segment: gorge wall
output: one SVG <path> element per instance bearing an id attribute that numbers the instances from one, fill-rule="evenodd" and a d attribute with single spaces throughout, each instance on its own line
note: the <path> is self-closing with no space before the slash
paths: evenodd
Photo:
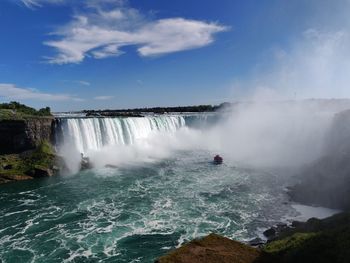
<path id="1" fill-rule="evenodd" d="M 335 115 L 331 128 L 326 139 L 326 145 L 323 157 L 304 167 L 299 175 L 299 183 L 292 187 L 290 193 L 293 200 L 299 202 L 315 205 L 317 205 L 346 210 L 350 209 L 350 110 L 346 110 Z"/>
<path id="2" fill-rule="evenodd" d="M 35 117 L 37 118 L 32 118 L 16 120 L 17 119 L 9 120 L 0 120 L 0 154 L 9 153 L 18 153 L 23 151 L 30 150 L 35 148 L 43 141 L 51 141 L 52 136 L 53 132 L 53 127 L 54 117 Z"/>

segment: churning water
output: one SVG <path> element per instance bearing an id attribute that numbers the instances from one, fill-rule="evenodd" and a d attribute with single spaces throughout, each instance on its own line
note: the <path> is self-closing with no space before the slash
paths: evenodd
<path id="1" fill-rule="evenodd" d="M 240 240 L 246 240 L 259 234 L 263 228 L 270 226 L 284 218 L 297 216 L 297 211 L 291 206 L 283 189 L 287 184 L 286 177 L 269 171 L 249 169 L 228 160 L 223 165 L 215 166 L 210 162 L 214 153 L 203 149 L 176 149 L 170 155 L 147 162 L 130 163 L 111 168 L 101 167 L 72 174 L 10 184 L 0 188 L 0 262 L 152 262 L 159 256 L 189 240 L 214 232 Z M 97 150 L 107 144 L 123 145 L 146 139 L 154 130 L 175 134 L 186 125 L 187 119 L 182 116 L 163 116 L 157 117 L 119 119 L 115 118 L 69 119 L 61 120 L 60 132 L 64 139 L 69 142 L 81 152 L 87 153 L 91 150 Z"/>

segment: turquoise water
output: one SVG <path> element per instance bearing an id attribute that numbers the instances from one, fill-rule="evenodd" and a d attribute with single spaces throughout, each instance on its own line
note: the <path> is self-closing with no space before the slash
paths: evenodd
<path id="1" fill-rule="evenodd" d="M 86 171 L 76 174 L 9 184 L 0 186 L 0 261 L 7 262 L 152 262 L 159 256 L 189 240 L 213 232 L 241 240 L 245 240 L 256 236 L 261 229 L 280 221 L 285 215 L 293 215 L 295 211 L 288 202 L 283 188 L 286 184 L 284 177 L 277 174 L 240 167 L 229 163 L 219 166 L 211 165 L 211 153 L 201 151 L 176 152 L 171 158 L 155 162 L 117 168 L 108 168 Z"/>

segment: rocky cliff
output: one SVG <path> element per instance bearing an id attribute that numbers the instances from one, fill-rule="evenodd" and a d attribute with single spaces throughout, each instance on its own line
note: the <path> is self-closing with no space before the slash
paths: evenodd
<path id="1" fill-rule="evenodd" d="M 63 158 L 58 157 L 51 142 L 54 136 L 54 118 L 50 116 L 31 116 L 20 114 L 17 115 L 4 118 L 0 118 L 0 184 L 14 181 L 25 180 L 41 177 L 51 176 L 59 172 L 64 166 Z"/>
<path id="2" fill-rule="evenodd" d="M 16 120 L 18 119 L 8 119 L 0 120 L 0 154 L 9 153 L 18 153 L 26 150 L 30 150 L 35 148 L 43 141 L 50 141 L 53 133 L 53 117 L 35 117 L 31 118 L 23 119 Z"/>

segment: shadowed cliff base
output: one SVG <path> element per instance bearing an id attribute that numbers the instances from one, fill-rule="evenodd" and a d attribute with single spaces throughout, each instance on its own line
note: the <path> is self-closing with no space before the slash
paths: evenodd
<path id="1" fill-rule="evenodd" d="M 8 103 L 4 103 L 0 104 L 0 154 L 7 154 L 20 153 L 28 150 L 32 150 L 39 146 L 44 141 L 51 141 L 53 133 L 53 122 L 54 118 L 51 114 L 49 106 L 38 110 L 16 102 L 12 102 Z"/>

